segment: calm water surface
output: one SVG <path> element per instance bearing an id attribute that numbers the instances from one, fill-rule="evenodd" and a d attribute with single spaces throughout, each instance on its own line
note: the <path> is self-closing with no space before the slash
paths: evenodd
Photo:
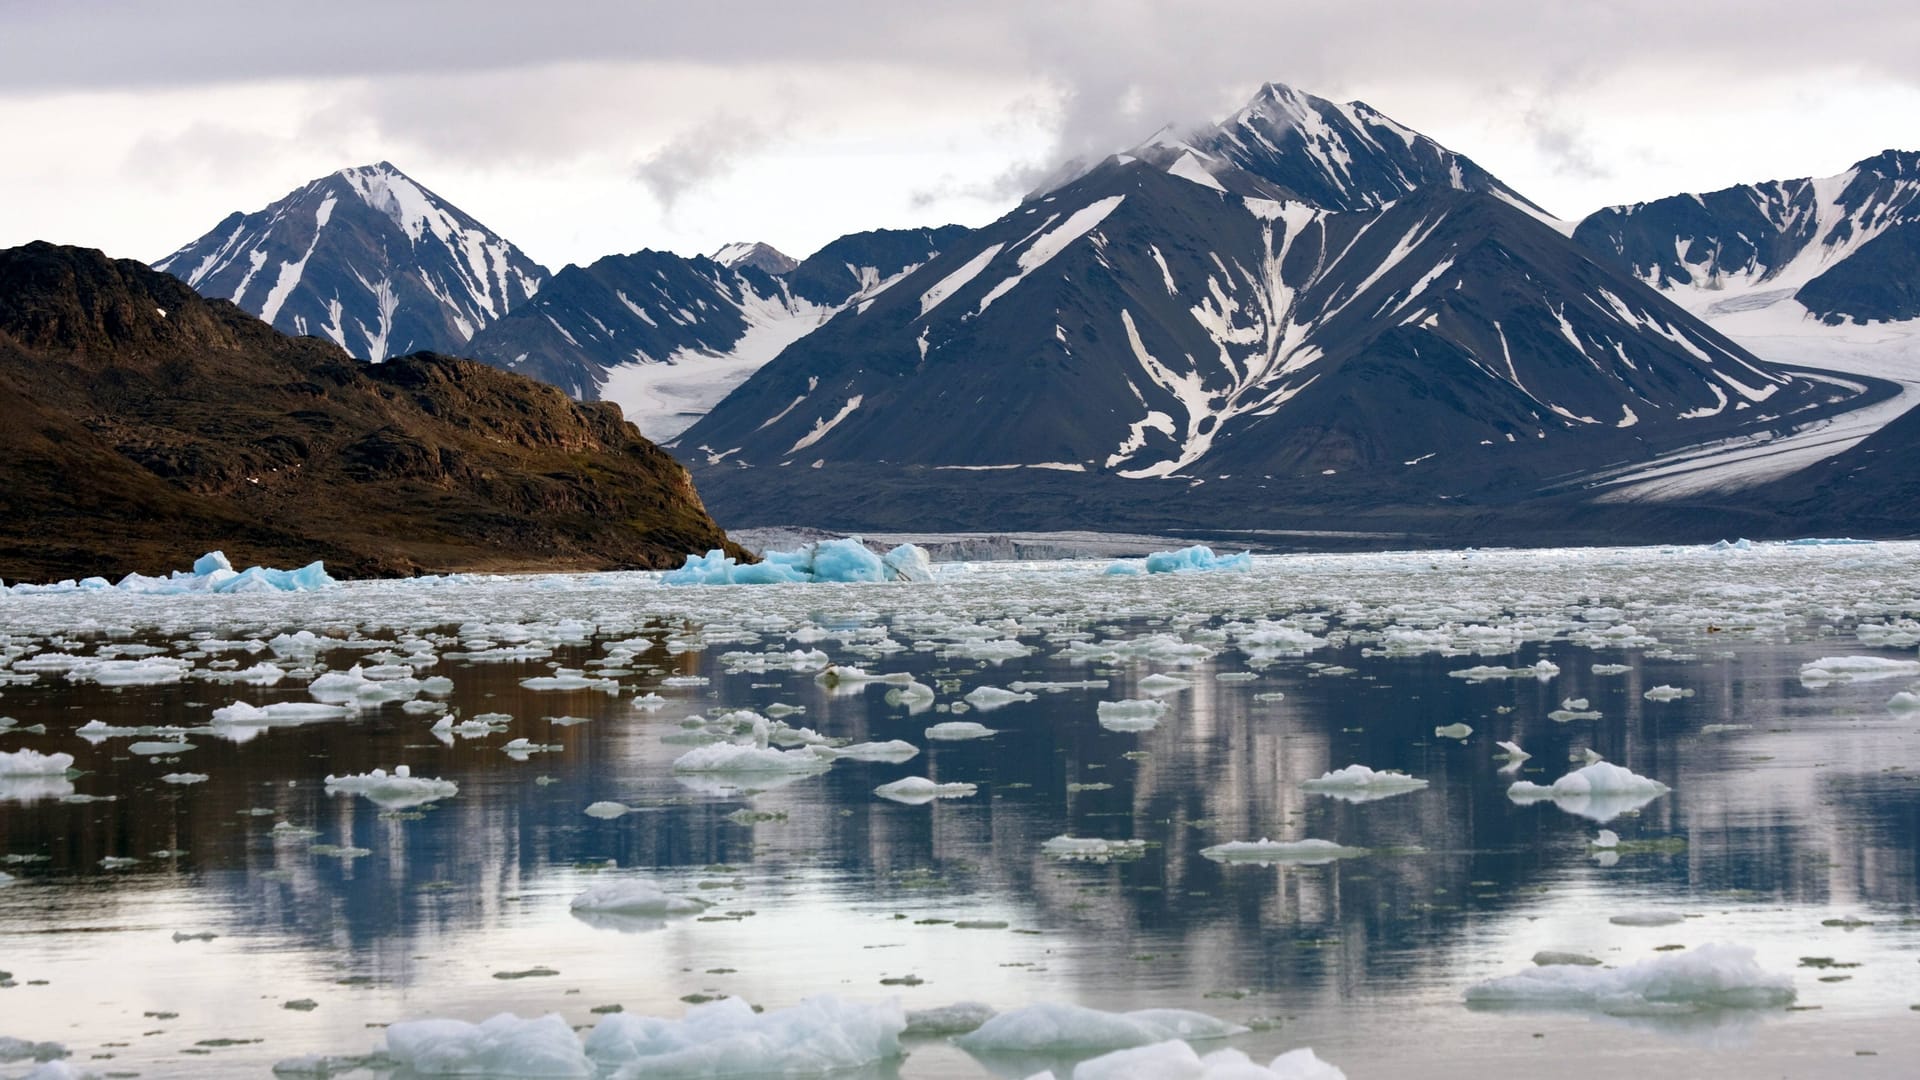
<path id="1" fill-rule="evenodd" d="M 1920 713 L 1887 707 L 1920 676 L 1822 683 L 1801 673 L 1822 656 L 1916 657 L 1920 547 L 1883 546 L 1273 558 L 1247 574 L 1178 579 L 1105 577 L 1099 563 L 954 568 L 936 585 L 662 588 L 645 575 L 356 584 L 300 597 L 0 596 L 0 751 L 70 752 L 80 773 L 67 785 L 0 779 L 0 956 L 0 1035 L 66 1043 L 76 1065 L 120 1076 L 257 1076 L 295 1054 L 371 1052 L 391 1020 L 557 1012 L 584 1028 L 600 1007 L 674 1017 L 690 997 L 731 995 L 774 1008 L 820 992 L 923 1008 L 963 1001 L 1193 1008 L 1255 1027 L 1232 1042 L 1260 1058 L 1306 1044 L 1353 1076 L 1565 1075 L 1916 1076 L 1920 1064 Z M 1468 1009 L 1463 990 L 1557 948 L 1624 965 L 1710 942 L 1739 943 L 1796 980 L 1795 1007 L 1647 1017 Z M 495 712 L 512 719 L 485 737 L 436 739 L 433 713 L 389 702 L 327 723 L 189 735 L 192 750 L 156 758 L 129 753 L 135 737 L 81 738 L 82 724 L 205 726 L 217 706 L 306 700 L 313 675 L 401 657 L 453 687 L 433 700 L 464 719 Z M 758 792 L 673 772 L 695 718 L 772 707 L 836 740 L 907 740 L 921 752 L 902 764 L 853 761 Z M 1624 842 L 1614 854 L 1589 847 L 1602 825 L 1554 804 L 1510 801 L 1514 778 L 1549 783 L 1585 748 L 1673 788 L 1607 824 Z M 568 901 L 594 882 L 637 875 L 713 903 L 704 916 L 658 921 L 575 918 Z M 120 656 L 132 644 L 195 664 L 179 683 L 104 688 L 34 664 L 48 653 Z M 457 796 L 402 811 L 324 789 L 322 777 L 397 765 L 459 783 Z M 837 693 L 781 658 L 811 649 L 874 673 L 902 673 L 935 690 L 937 705 L 919 712 L 887 701 L 887 683 Z M 1256 839 L 1329 839 L 1373 853 L 1324 865 L 1223 865 L 1200 854 L 1209 844 Z M 1041 1061 L 979 1061 L 944 1042 L 918 1042 L 876 1077 L 1023 1076 Z M 1427 778 L 1427 789 L 1360 804 L 1305 792 L 1301 782 L 1353 762 Z M 1098 702 L 1149 697 L 1139 683 L 1155 673 L 1186 679 L 1157 729 L 1121 733 L 1096 722 Z M 875 785 L 912 775 L 978 784 L 977 795 L 911 807 L 875 797 Z M 1041 845 L 1059 835 L 1146 841 L 1145 849 L 1111 862 L 1057 861 Z M 968 691 L 1023 682 L 1089 683 L 988 710 L 952 711 Z M 610 674 L 618 692 L 523 688 L 558 667 Z M 217 661 L 294 670 L 271 688 L 210 681 Z M 927 740 L 928 724 L 962 718 L 997 730 L 979 741 Z M 260 643 L 301 628 L 327 638 L 317 652 L 280 655 Z M 1455 671 L 1543 662 L 1558 674 L 1473 681 Z M 1619 926 L 1610 916 L 1651 911 L 1685 917 L 1667 926 Z M 1517 740 L 1533 758 L 1504 774 L 1495 741 Z M 500 748 L 516 736 L 558 748 L 517 759 Z M 582 812 L 600 799 L 636 808 L 609 821 Z M 1598 718 L 1552 718 L 1579 697 Z M 1670 702 L 1644 696 L 1662 684 L 1693 692 Z"/>

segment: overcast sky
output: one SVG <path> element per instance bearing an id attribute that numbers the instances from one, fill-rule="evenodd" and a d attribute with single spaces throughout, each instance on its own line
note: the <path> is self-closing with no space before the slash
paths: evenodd
<path id="1" fill-rule="evenodd" d="M 150 260 L 196 238 L 233 210 L 256 210 L 310 179 L 348 165 L 387 159 L 551 267 L 645 247 L 704 253 L 731 239 L 764 239 L 799 257 L 848 230 L 994 219 L 1016 202 L 1024 184 L 1064 158 L 1122 150 L 1170 121 L 1193 126 L 1225 116 L 1270 80 L 1339 100 L 1360 99 L 1468 156 L 1553 213 L 1574 218 L 1599 206 L 1751 180 L 1833 174 L 1886 147 L 1920 150 L 1920 4 L 1899 0 L 1606 1 L 1602 3 L 1223 0 L 973 0 L 937 2 L 544 0 L 533 5 L 482 0 L 174 0 L 0 0 L 0 247 L 43 238 Z"/>

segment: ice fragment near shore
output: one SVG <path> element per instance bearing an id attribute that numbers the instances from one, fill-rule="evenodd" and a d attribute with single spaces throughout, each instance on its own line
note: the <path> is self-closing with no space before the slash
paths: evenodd
<path id="1" fill-rule="evenodd" d="M 1068 1003 L 1040 1003 L 998 1014 L 974 1031 L 953 1040 L 968 1051 L 1046 1053 L 1125 1049 L 1176 1039 L 1219 1039 L 1246 1032 L 1246 1028 L 1202 1013 L 1172 1009 L 1151 1009 L 1117 1014 Z"/>
<path id="2" fill-rule="evenodd" d="M 1617 1015 L 1650 1015 L 1724 1008 L 1773 1008 L 1792 1003 L 1795 993 L 1790 975 L 1767 972 L 1759 966 L 1751 949 L 1727 944 L 1705 944 L 1696 949 L 1668 954 L 1617 969 L 1575 965 L 1544 966 L 1475 984 L 1466 991 L 1467 1004 L 1481 1007 L 1582 1009 Z"/>
<path id="3" fill-rule="evenodd" d="M 333 586 L 336 582 L 325 572 L 324 563 L 317 561 L 295 570 L 274 569 L 255 566 L 236 573 L 222 552 L 209 552 L 196 560 L 190 572 L 176 571 L 163 578 L 129 572 L 117 585 L 97 576 L 76 582 L 70 579 L 52 584 L 17 584 L 7 588 L 16 593 L 61 593 L 106 590 L 156 595 L 195 593 L 236 593 L 316 590 Z"/>

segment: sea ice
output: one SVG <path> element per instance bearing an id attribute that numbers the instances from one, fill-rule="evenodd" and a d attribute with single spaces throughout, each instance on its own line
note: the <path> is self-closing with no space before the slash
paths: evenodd
<path id="1" fill-rule="evenodd" d="M 478 1025 L 448 1018 L 396 1022 L 386 1028 L 387 1053 L 404 1066 L 422 1076 L 452 1076 L 471 1075 L 568 1078 L 592 1076 L 593 1066 L 570 1026 L 556 1013 L 529 1020 L 504 1012 Z"/>
<path id="2" fill-rule="evenodd" d="M 1480 982 L 1466 990 L 1468 1005 L 1483 1007 L 1586 1009 L 1617 1015 L 1651 1015 L 1721 1008 L 1773 1008 L 1791 1003 L 1795 996 L 1791 975 L 1766 972 L 1758 964 L 1751 948 L 1712 943 L 1682 952 L 1669 953 L 1617 969 L 1577 965 L 1536 966 L 1516 974 Z"/>
<path id="3" fill-rule="evenodd" d="M 329 794 L 344 793 L 362 795 L 383 808 L 394 809 L 413 807 L 457 795 L 458 783 L 444 779 L 412 777 L 409 766 L 399 764 L 390 775 L 386 770 L 377 768 L 368 773 L 337 776 L 329 775 L 324 778 L 324 785 Z"/>
<path id="4" fill-rule="evenodd" d="M 1219 1039 L 1246 1032 L 1247 1028 L 1197 1012 L 1172 1009 L 1152 1009 L 1121 1013 L 1107 1012 L 1069 1003 L 1047 1002 L 999 1013 L 972 1032 L 955 1038 L 954 1042 L 968 1051 L 1046 1053 L 1111 1050 L 1142 1046 L 1171 1039 Z"/>
<path id="5" fill-rule="evenodd" d="M 297 724 L 314 721 L 334 719 L 351 715 L 352 710 L 344 706 L 320 703 L 296 702 L 278 702 L 263 706 L 255 706 L 241 701 L 231 705 L 214 709 L 211 722 L 216 726 L 266 726 L 280 724 Z"/>
<path id="6" fill-rule="evenodd" d="M 1457 722 L 1449 725 L 1435 727 L 1433 734 L 1437 737 L 1463 740 L 1471 736 L 1474 728 L 1463 722 Z"/>
<path id="7" fill-rule="evenodd" d="M 896 739 L 876 742 L 866 742 L 840 747 L 817 744 L 806 748 L 809 752 L 830 760 L 842 758 L 867 762 L 902 763 L 918 755 L 919 749 L 911 743 Z"/>
<path id="8" fill-rule="evenodd" d="M 96 577 L 77 582 L 71 580 L 45 585 L 17 584 L 8 588 L 15 593 L 59 593 L 109 590 L 130 593 L 161 595 L 192 593 L 236 593 L 316 590 L 336 584 L 326 572 L 323 563 L 317 561 L 295 570 L 255 567 L 236 573 L 223 553 L 209 552 L 194 562 L 192 572 L 175 571 L 165 578 L 130 573 L 115 585 Z"/>
<path id="9" fill-rule="evenodd" d="M 875 787 L 875 794 L 890 800 L 911 805 L 920 805 L 939 799 L 967 797 L 977 793 L 977 786 L 971 783 L 959 782 L 939 783 L 923 777 L 908 777 Z"/>
<path id="10" fill-rule="evenodd" d="M 1678 700 L 1695 696 L 1695 691 L 1662 684 L 1651 688 L 1643 694 L 1643 698 L 1649 701 L 1662 702 Z"/>

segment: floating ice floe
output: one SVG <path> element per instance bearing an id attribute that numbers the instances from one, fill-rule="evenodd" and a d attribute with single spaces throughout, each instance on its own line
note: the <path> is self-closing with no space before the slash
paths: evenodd
<path id="1" fill-rule="evenodd" d="M 178 785 L 189 785 L 206 782 L 210 778 L 208 774 L 196 773 L 176 773 L 164 774 L 160 779 L 166 783 Z"/>
<path id="2" fill-rule="evenodd" d="M 1147 556 L 1143 568 L 1150 574 L 1193 572 L 1246 570 L 1252 568 L 1252 557 L 1249 551 L 1229 556 L 1218 556 L 1207 545 L 1194 545 L 1181 549 L 1154 553 Z"/>
<path id="3" fill-rule="evenodd" d="M 975 795 L 978 787 L 972 783 L 958 782 L 939 783 L 923 777 L 908 777 L 875 787 L 874 794 L 893 801 L 911 805 L 920 805 L 939 799 L 959 798 Z"/>
<path id="4" fill-rule="evenodd" d="M 1302 782 L 1301 789 L 1355 803 L 1382 799 L 1428 787 L 1427 780 L 1392 771 L 1378 771 L 1356 763 L 1324 774 L 1320 777 Z"/>
<path id="5" fill-rule="evenodd" d="M 1806 684 L 1817 685 L 1836 682 L 1857 682 L 1888 678 L 1920 675 L 1920 661 L 1871 656 L 1846 656 L 1842 657 L 1824 657 L 1804 665 L 1800 674 L 1801 681 Z"/>
<path id="6" fill-rule="evenodd" d="M 1517 781 L 1508 788 L 1509 799 L 1521 803 L 1550 800 L 1563 810 L 1602 823 L 1642 806 L 1670 790 L 1664 783 L 1641 776 L 1624 767 L 1597 760 L 1563 776 L 1550 785 L 1542 785 L 1526 781 Z"/>
<path id="7" fill-rule="evenodd" d="M 930 725 L 923 733 L 929 739 L 937 741 L 961 741 L 989 737 L 998 731 L 973 721 L 946 721 Z"/>
<path id="8" fill-rule="evenodd" d="M 1344 1071 L 1318 1058 L 1310 1048 L 1299 1048 L 1280 1055 L 1262 1067 L 1242 1051 L 1231 1048 L 1217 1050 L 1202 1056 L 1184 1041 L 1174 1040 L 1116 1051 L 1078 1063 L 1069 1074 L 1069 1080 L 1346 1080 Z M 1057 1080 L 1054 1072 L 1045 1070 L 1028 1080 Z"/>
<path id="9" fill-rule="evenodd" d="M 11 777 L 64 777 L 74 762 L 74 756 L 61 752 L 46 755 L 29 748 L 12 752 L 0 752 L 0 778 Z"/>
<path id="10" fill-rule="evenodd" d="M 171 740 L 169 741 L 137 741 L 129 744 L 126 748 L 127 753 L 136 756 L 151 757 L 176 755 L 195 749 L 194 745 L 181 740 Z"/>
<path id="11" fill-rule="evenodd" d="M 581 670 L 562 668 L 555 670 L 552 675 L 533 677 L 521 680 L 519 684 L 524 689 L 539 691 L 595 690 L 614 695 L 620 692 L 620 684 L 616 679 L 588 677 Z"/>
<path id="12" fill-rule="evenodd" d="M 807 774 L 825 771 L 831 768 L 832 759 L 818 755 L 807 749 L 786 750 L 728 743 L 716 743 L 691 749 L 674 762 L 673 771 L 681 773 L 765 774 Z"/>
<path id="13" fill-rule="evenodd" d="M 1012 703 L 1037 700 L 1034 693 L 1018 692 L 991 686 L 980 686 L 966 694 L 963 699 L 971 706 L 982 711 L 989 711 Z"/>
<path id="14" fill-rule="evenodd" d="M 1572 964 L 1541 966 L 1475 984 L 1466 991 L 1466 1003 L 1475 1007 L 1591 1010 L 1616 1015 L 1647 1015 L 1731 1008 L 1774 1008 L 1789 1004 L 1796 998 L 1791 976 L 1762 970 L 1750 948 L 1725 944 L 1706 944 L 1695 949 L 1667 954 L 1616 969 Z"/>
<path id="15" fill-rule="evenodd" d="M 1048 1002 L 999 1013 L 968 1034 L 958 1036 L 952 1041 L 971 1052 L 1067 1053 L 1124 1049 L 1171 1040 L 1202 1040 L 1227 1038 L 1248 1031 L 1245 1027 L 1201 1013 L 1174 1009 L 1151 1009 L 1120 1013 L 1108 1012 L 1074 1004 Z"/>
<path id="16" fill-rule="evenodd" d="M 871 1005 L 818 995 L 791 1007 L 758 1012 L 737 997 L 691 1006 L 679 1020 L 620 1013 L 605 1017 L 585 1039 L 585 1052 L 602 1070 L 611 1070 L 609 1080 L 671 1080 L 731 1076 L 815 1076 L 856 1069 L 902 1056 L 899 1038 L 907 1023 L 897 999 Z"/>
<path id="17" fill-rule="evenodd" d="M 1495 756 L 1497 760 L 1502 760 L 1507 763 L 1500 770 L 1504 772 L 1517 770 L 1523 762 L 1531 758 L 1531 754 L 1522 749 L 1517 741 L 1499 741 L 1495 744 L 1504 752 Z"/>
<path id="18" fill-rule="evenodd" d="M 875 742 L 866 742 L 838 747 L 817 744 L 807 747 L 806 751 L 830 760 L 843 758 L 853 760 L 896 764 L 909 760 L 918 755 L 919 749 L 911 743 L 898 739 Z"/>
<path id="19" fill-rule="evenodd" d="M 1147 845 L 1143 840 L 1117 840 L 1075 837 L 1061 834 L 1042 843 L 1041 852 L 1050 857 L 1065 861 L 1105 862 L 1137 858 L 1145 853 Z"/>
<path id="20" fill-rule="evenodd" d="M 195 561 L 191 572 L 175 571 L 163 578 L 129 572 L 117 585 L 97 576 L 77 581 L 70 579 L 52 584 L 17 584 L 6 588 L 18 594 L 83 592 L 113 590 L 129 593 L 154 594 L 277 592 L 323 589 L 336 584 L 319 560 L 293 571 L 255 566 L 236 573 L 224 553 L 217 551 L 205 554 Z"/>
<path id="21" fill-rule="evenodd" d="M 397 765 L 390 775 L 386 770 L 377 768 L 368 773 L 325 777 L 324 785 L 329 794 L 345 793 L 362 795 L 383 808 L 394 809 L 413 807 L 457 795 L 458 783 L 444 779 L 413 777 L 408 765 Z"/>
<path id="22" fill-rule="evenodd" d="M 164 657 L 148 657 L 134 660 L 117 659 L 95 660 L 71 667 L 65 674 L 67 681 L 89 683 L 105 686 L 169 685 L 182 681 L 193 668 L 191 661 Z"/>
<path id="23" fill-rule="evenodd" d="M 1649 701 L 1664 702 L 1689 698 L 1695 696 L 1695 691 L 1689 688 L 1680 688 L 1663 684 L 1651 688 L 1643 694 L 1643 698 Z"/>
<path id="24" fill-rule="evenodd" d="M 1152 699 L 1126 699 L 1118 701 L 1104 701 L 1097 704 L 1097 723 L 1104 729 L 1119 732 L 1142 732 L 1154 729 L 1171 709 L 1166 702 Z"/>
<path id="25" fill-rule="evenodd" d="M 569 908 L 573 911 L 659 918 L 669 916 L 692 915 L 706 910 L 710 905 L 696 898 L 668 893 L 653 882 L 635 879 L 597 882 L 570 900 Z"/>
<path id="26" fill-rule="evenodd" d="M 1274 841 L 1264 838 L 1258 841 L 1234 841 L 1201 849 L 1201 855 L 1211 860 L 1224 863 L 1316 865 L 1369 854 L 1367 849 L 1350 847 L 1322 839 L 1308 839 L 1296 841 Z"/>
<path id="27" fill-rule="evenodd" d="M 478 1024 L 445 1018 L 396 1022 L 386 1028 L 387 1051 L 393 1059 L 416 1074 L 427 1076 L 455 1076 L 466 1075 L 569 1078 L 592 1076 L 593 1067 L 571 1027 L 556 1013 L 529 1020 L 504 1012 Z"/>
<path id="28" fill-rule="evenodd" d="M 703 556 L 690 554 L 682 568 L 664 573 L 659 579 L 666 585 L 779 584 L 837 582 L 932 581 L 932 572 L 925 551 L 912 544 L 899 545 L 882 556 L 874 553 L 855 537 L 809 543 L 794 551 L 766 551 L 761 563 L 742 565 L 716 548 Z"/>
<path id="29" fill-rule="evenodd" d="M 601 800 L 590 804 L 582 811 L 589 816 L 608 820 L 617 818 L 632 812 L 634 808 L 621 802 Z"/>
<path id="30" fill-rule="evenodd" d="M 1158 672 L 1141 679 L 1137 685 L 1139 689 L 1149 694 L 1159 696 L 1187 689 L 1193 685 L 1190 680 Z"/>
<path id="31" fill-rule="evenodd" d="M 1434 733 L 1435 737 L 1463 740 L 1471 736 L 1474 728 L 1463 722 L 1457 722 L 1449 725 L 1434 727 Z"/>
<path id="32" fill-rule="evenodd" d="M 1908 691 L 1901 691 L 1895 693 L 1888 701 L 1886 706 L 1889 710 L 1898 711 L 1908 711 L 1920 709 L 1920 693 Z"/>
<path id="33" fill-rule="evenodd" d="M 356 665 L 345 672 L 327 672 L 315 678 L 307 688 L 309 695 L 320 703 L 344 705 L 354 708 L 371 708 L 390 701 L 403 701 L 416 697 L 425 687 L 425 683 L 405 673 L 412 669 L 400 668 L 397 673 L 381 672 Z"/>
<path id="34" fill-rule="evenodd" d="M 1550 661 L 1542 660 L 1529 667 L 1509 667 L 1481 665 L 1470 668 L 1449 671 L 1449 676 L 1473 682 L 1508 679 L 1534 678 L 1542 682 L 1548 681 L 1560 673 L 1560 668 Z"/>
<path id="35" fill-rule="evenodd" d="M 236 702 L 231 705 L 215 709 L 212 714 L 212 724 L 216 727 L 261 727 L 300 724 L 341 718 L 352 715 L 352 710 L 346 706 L 313 702 L 277 702 L 261 707 L 242 702 Z"/>

